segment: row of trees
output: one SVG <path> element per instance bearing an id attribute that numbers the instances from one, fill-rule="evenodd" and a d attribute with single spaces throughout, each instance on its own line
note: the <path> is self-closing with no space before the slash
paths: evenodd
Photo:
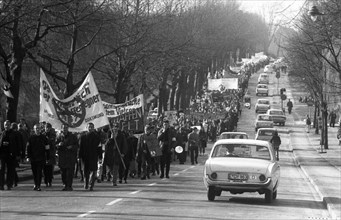
<path id="1" fill-rule="evenodd" d="M 323 126 L 322 133 L 321 144 L 328 148 L 327 128 L 328 112 L 333 110 L 340 111 L 340 107 L 336 105 L 341 102 L 340 96 L 341 90 L 341 60 L 340 56 L 341 50 L 341 2 L 337 0 L 329 0 L 327 1 L 315 1 L 317 7 L 321 12 L 315 21 L 311 19 L 308 8 L 304 11 L 296 27 L 296 31 L 287 37 L 287 43 L 285 47 L 287 54 L 287 58 L 291 70 L 290 74 L 304 83 L 311 96 L 316 100 L 315 122 L 317 122 L 317 116 L 321 109 Z M 319 132 L 317 126 L 315 131 Z"/>
<path id="2" fill-rule="evenodd" d="M 240 58 L 247 53 L 267 50 L 268 40 L 268 26 L 260 16 L 241 11 L 238 1 L 208 0 L 198 1 L 192 0 L 36 0 L 2 0 L 0 4 L 0 70 L 3 89 L 11 93 L 14 98 L 6 97 L 6 112 L 4 118 L 13 121 L 17 120 L 18 105 L 22 117 L 30 109 L 38 114 L 39 90 L 37 83 L 40 68 L 48 75 L 60 97 L 69 97 L 91 70 L 94 76 L 103 100 L 115 103 L 122 103 L 129 94 L 136 95 L 143 92 L 146 96 L 153 95 L 159 98 L 159 111 L 171 109 L 186 109 L 190 99 L 205 81 L 208 68 L 212 71 L 222 67 L 224 62 L 232 55 L 236 59 L 236 51 L 240 51 Z M 212 61 L 217 65 L 212 69 Z"/>

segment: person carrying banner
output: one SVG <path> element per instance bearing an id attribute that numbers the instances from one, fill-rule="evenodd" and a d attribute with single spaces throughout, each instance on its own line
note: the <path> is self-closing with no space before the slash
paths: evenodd
<path id="1" fill-rule="evenodd" d="M 76 135 L 70 132 L 69 133 L 69 128 L 67 124 L 62 124 L 61 129 L 62 129 L 60 133 L 57 138 L 56 145 L 58 151 L 59 159 L 59 163 L 58 163 L 61 171 L 62 181 L 64 185 L 63 191 L 72 191 L 73 178 L 75 166 L 77 160 L 78 140 Z"/>
<path id="2" fill-rule="evenodd" d="M 87 127 L 88 131 L 82 135 L 81 136 L 79 141 L 79 145 L 80 149 L 79 152 L 79 156 L 82 161 L 84 165 L 84 178 L 85 180 L 84 189 L 89 189 L 89 183 L 90 185 L 90 191 L 93 191 L 93 188 L 97 177 L 97 171 L 98 165 L 97 165 L 99 158 L 101 161 L 102 157 L 102 150 L 100 144 L 100 137 L 98 133 L 96 131 L 93 123 L 88 123 Z"/>
<path id="3" fill-rule="evenodd" d="M 124 165 L 123 158 L 127 149 L 127 141 L 125 136 L 122 131 L 119 130 L 119 126 L 118 124 L 114 124 L 112 131 L 109 132 L 109 137 L 110 137 L 107 141 L 105 145 L 105 149 L 104 164 L 106 164 L 112 176 L 112 182 L 113 186 L 117 186 L 117 181 L 119 173 L 119 167 L 122 162 Z"/>

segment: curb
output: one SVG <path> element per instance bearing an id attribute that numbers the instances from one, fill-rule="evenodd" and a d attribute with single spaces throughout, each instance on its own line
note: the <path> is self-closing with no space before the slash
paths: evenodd
<path id="1" fill-rule="evenodd" d="M 293 158 L 296 165 L 301 169 L 305 176 L 313 186 L 322 201 L 324 206 L 325 206 L 329 213 L 332 219 L 339 220 L 341 219 L 337 218 L 337 214 L 334 211 L 334 206 L 331 200 L 327 197 L 327 198 L 323 196 L 323 195 L 319 188 L 315 182 L 313 178 L 310 177 L 310 176 L 305 169 L 300 163 L 297 159 L 297 156 L 291 142 L 291 135 L 292 131 L 290 129 L 289 132 L 289 137 L 290 135 L 289 144 L 289 149 L 291 149 L 293 153 Z M 311 143 L 310 140 L 309 136 L 308 135 L 309 143 Z"/>

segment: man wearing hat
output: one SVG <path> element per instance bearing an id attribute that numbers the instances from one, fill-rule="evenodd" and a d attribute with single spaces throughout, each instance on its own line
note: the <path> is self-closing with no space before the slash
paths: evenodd
<path id="1" fill-rule="evenodd" d="M 160 178 L 164 178 L 164 174 L 166 174 L 166 178 L 169 178 L 170 165 L 172 157 L 172 154 L 174 150 L 174 146 L 176 141 L 176 134 L 174 130 L 170 127 L 169 122 L 168 120 L 164 120 L 163 123 L 163 127 L 159 130 L 157 138 L 159 142 L 162 149 L 162 154 L 160 163 L 161 169 L 161 173 Z M 164 173 L 164 168 L 166 168 L 166 173 Z"/>

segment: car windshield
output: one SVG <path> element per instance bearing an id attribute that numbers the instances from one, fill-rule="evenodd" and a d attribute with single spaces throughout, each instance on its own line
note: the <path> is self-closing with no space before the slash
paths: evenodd
<path id="1" fill-rule="evenodd" d="M 267 86 L 265 85 L 258 85 L 258 88 L 267 88 Z"/>
<path id="2" fill-rule="evenodd" d="M 221 145 L 216 145 L 212 154 L 212 157 L 232 157 L 251 158 L 258 159 L 271 160 L 270 152 L 268 147 L 260 145 L 244 144 L 219 144 Z"/>
<path id="3" fill-rule="evenodd" d="M 244 134 L 223 134 L 225 133 L 221 134 L 220 139 L 247 139 L 247 136 Z"/>
<path id="4" fill-rule="evenodd" d="M 269 101 L 267 100 L 258 100 L 258 103 L 261 104 L 269 104 Z"/>

